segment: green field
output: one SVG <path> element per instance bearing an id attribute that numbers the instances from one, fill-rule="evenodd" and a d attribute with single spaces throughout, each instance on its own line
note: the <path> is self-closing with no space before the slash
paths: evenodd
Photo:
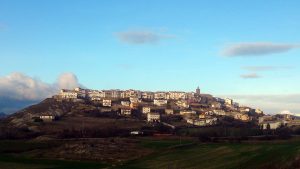
<path id="1" fill-rule="evenodd" d="M 51 152 L 51 146 L 55 146 L 56 142 L 49 144 L 36 142 L 20 141 L 0 141 L 0 168 L 3 169 L 97 169 L 101 168 L 128 169 L 144 169 L 148 168 L 159 169 L 195 169 L 199 168 L 212 169 L 247 169 L 259 168 L 263 169 L 290 168 L 300 168 L 300 160 L 296 161 L 296 157 L 300 157 L 300 140 L 274 141 L 247 142 L 241 143 L 202 143 L 187 139 L 180 140 L 178 139 L 160 139 L 142 138 L 138 144 L 139 148 L 152 150 L 153 152 L 141 158 L 125 162 L 114 167 L 113 164 L 109 164 L 99 161 L 94 162 L 72 161 L 53 159 L 43 159 L 31 158 L 29 154 L 31 150 L 35 150 L 48 148 Z"/>
<path id="2" fill-rule="evenodd" d="M 176 146 L 169 144 L 172 147 L 161 149 L 161 144 L 166 144 L 165 141 L 152 141 L 154 142 L 145 144 L 144 146 L 150 146 L 153 148 L 158 148 L 156 152 L 143 158 L 131 161 L 117 168 L 138 169 L 154 168 L 157 169 L 193 169 L 197 168 L 214 169 L 243 169 L 264 168 L 262 169 L 271 168 L 300 168 L 300 161 L 296 162 L 294 161 L 296 157 L 300 155 L 300 141 L 294 141 L 270 142 L 246 143 L 212 143 L 206 144 L 196 143 L 192 145 L 188 144 L 180 146 Z"/>

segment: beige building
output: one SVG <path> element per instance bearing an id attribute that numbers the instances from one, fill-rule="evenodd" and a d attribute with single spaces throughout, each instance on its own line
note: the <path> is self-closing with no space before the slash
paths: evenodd
<path id="1" fill-rule="evenodd" d="M 40 119 L 44 121 L 51 121 L 55 120 L 55 116 L 51 115 L 43 115 L 39 116 Z"/>
<path id="2" fill-rule="evenodd" d="M 120 114 L 126 116 L 130 116 L 131 114 L 131 109 L 128 109 L 125 108 L 121 109 L 121 110 Z"/>
<path id="3" fill-rule="evenodd" d="M 148 113 L 147 116 L 147 121 L 150 122 L 160 122 L 160 114 L 158 113 Z"/>
<path id="4" fill-rule="evenodd" d="M 102 105 L 106 107 L 111 107 L 112 103 L 112 101 L 108 99 L 104 99 Z"/>
<path id="5" fill-rule="evenodd" d="M 142 111 L 145 115 L 146 114 L 151 112 L 151 108 L 149 107 L 143 107 Z"/>
<path id="6" fill-rule="evenodd" d="M 172 115 L 174 114 L 174 110 L 172 109 L 165 109 L 165 114 Z"/>
<path id="7" fill-rule="evenodd" d="M 65 99 L 77 99 L 79 95 L 77 94 L 79 93 L 73 90 L 61 89 L 59 94 L 60 98 Z"/>
<path id="8" fill-rule="evenodd" d="M 161 106 L 162 106 L 167 104 L 167 100 L 165 99 L 154 99 L 154 105 Z"/>

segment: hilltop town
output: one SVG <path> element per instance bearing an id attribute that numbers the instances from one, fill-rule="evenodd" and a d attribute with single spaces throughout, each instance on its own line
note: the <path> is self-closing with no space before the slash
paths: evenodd
<path id="1" fill-rule="evenodd" d="M 155 92 L 134 90 L 95 90 L 76 88 L 72 90 L 63 89 L 56 95 L 52 97 L 58 101 L 83 102 L 95 105 L 100 112 L 105 113 L 115 112 L 119 116 L 128 117 L 137 116 L 149 122 L 161 122 L 172 127 L 176 127 L 176 123 L 171 119 L 176 119 L 175 117 L 182 118 L 181 122 L 183 121 L 187 124 L 195 126 L 210 126 L 217 125 L 225 116 L 242 122 L 252 122 L 264 129 L 276 129 L 283 125 L 288 126 L 298 125 L 299 121 L 293 116 L 289 114 L 274 115 L 274 116 L 264 114 L 263 111 L 257 108 L 252 108 L 247 106 L 243 106 L 229 98 L 222 99 L 208 94 L 202 94 L 199 87 L 193 92 L 169 91 L 159 91 Z M 58 119 L 60 115 L 46 114 L 40 115 L 39 118 L 46 121 Z"/>

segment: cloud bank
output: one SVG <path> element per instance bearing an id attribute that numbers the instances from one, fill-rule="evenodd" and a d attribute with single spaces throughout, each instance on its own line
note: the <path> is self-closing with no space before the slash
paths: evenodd
<path id="1" fill-rule="evenodd" d="M 64 73 L 60 75 L 55 83 L 51 84 L 43 82 L 39 79 L 28 76 L 21 73 L 12 73 L 8 75 L 0 78 L 0 102 L 4 104 L 0 104 L 0 112 L 6 112 L 10 113 L 18 108 L 26 106 L 30 103 L 34 103 L 42 100 L 55 94 L 62 88 L 66 89 L 70 89 L 81 86 L 78 81 L 77 77 L 71 73 Z"/>
<path id="2" fill-rule="evenodd" d="M 250 106 L 254 108 L 259 108 L 270 114 L 275 114 L 280 112 L 284 110 L 288 110 L 296 114 L 300 114 L 300 94 L 289 94 L 283 95 L 285 94 L 279 95 L 238 95 L 225 96 L 231 98 L 232 98 L 236 101 L 240 102 L 243 106 L 244 105 Z"/>
<path id="3" fill-rule="evenodd" d="M 230 57 L 242 56 L 246 57 L 251 56 L 260 56 L 272 54 L 282 53 L 287 52 L 293 49 L 300 48 L 300 45 L 298 44 L 286 44 L 282 43 L 262 42 L 252 42 L 250 43 L 238 43 L 230 45 L 224 48 L 222 52 L 222 55 Z"/>
<path id="4" fill-rule="evenodd" d="M 246 67 L 242 67 L 242 69 L 250 71 L 268 71 L 279 70 L 288 69 L 292 69 L 292 67 L 290 66 L 244 66 Z"/>
<path id="5" fill-rule="evenodd" d="M 116 33 L 117 38 L 122 42 L 129 44 L 137 44 L 135 45 L 144 44 L 152 44 L 160 42 L 162 40 L 172 38 L 175 36 L 171 35 L 163 34 L 152 31 L 123 31 L 125 32 L 120 32 Z"/>
<path id="6" fill-rule="evenodd" d="M 248 79 L 252 79 L 261 78 L 261 76 L 255 73 L 251 73 L 249 74 L 244 74 L 240 75 L 241 78 Z"/>

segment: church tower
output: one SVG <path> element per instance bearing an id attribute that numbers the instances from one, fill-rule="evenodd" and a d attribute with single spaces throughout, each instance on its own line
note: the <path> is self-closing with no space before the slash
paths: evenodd
<path id="1" fill-rule="evenodd" d="M 200 95 L 200 90 L 199 85 L 196 90 L 196 95 L 200 96 L 198 95 Z"/>

